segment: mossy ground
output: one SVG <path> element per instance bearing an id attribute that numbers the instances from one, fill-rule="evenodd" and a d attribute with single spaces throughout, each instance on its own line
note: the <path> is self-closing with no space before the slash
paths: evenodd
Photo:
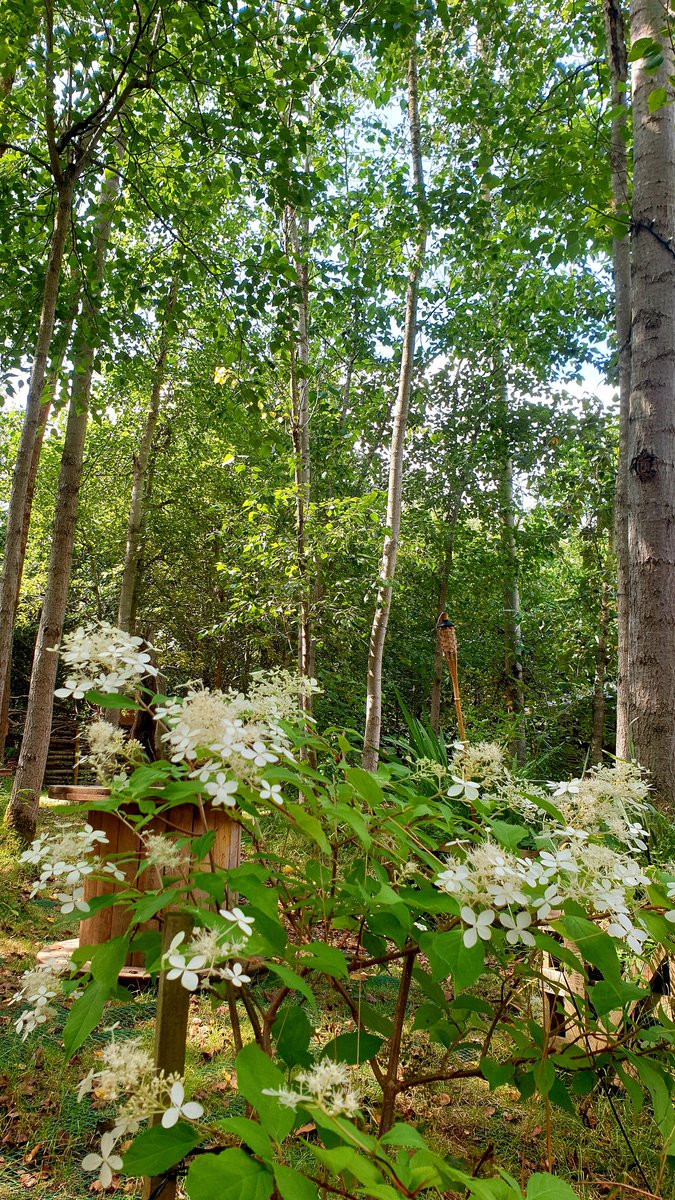
<path id="1" fill-rule="evenodd" d="M 78 1105 L 75 1094 L 79 1079 L 87 1072 L 108 1033 L 95 1033 L 72 1062 L 65 1062 L 59 1036 L 60 1024 L 23 1042 L 14 1033 L 14 1010 L 7 1007 L 22 971 L 33 964 L 38 947 L 76 934 L 76 925 L 49 900 L 29 900 L 29 875 L 17 864 L 19 849 L 4 829 L 0 835 L 0 992 L 2 1003 L 0 1051 L 0 1200 L 17 1200 L 24 1197 L 76 1200 L 99 1193 L 99 1185 L 79 1169 L 82 1157 L 95 1146 L 112 1113 L 93 1106 L 88 1096 Z M 416 1124 L 434 1150 L 456 1157 L 486 1175 L 500 1167 L 524 1182 L 532 1171 L 547 1169 L 547 1117 L 540 1099 L 523 1103 L 515 1090 L 502 1087 L 491 1093 L 485 1082 L 473 1079 L 419 1089 L 401 1100 L 399 1118 Z M 583 1116 L 552 1108 L 549 1116 L 553 1168 L 587 1200 L 611 1194 L 599 1181 L 615 1181 L 645 1188 L 607 1098 L 601 1095 L 588 1104 Z M 198 994 L 191 1001 L 187 1071 L 187 1088 L 214 1117 L 243 1111 L 243 1102 L 236 1092 L 235 1054 L 226 1007 Z M 649 1112 L 635 1118 L 621 1093 L 612 1099 L 650 1184 L 648 1191 L 667 1197 L 674 1195 L 672 1180 L 659 1174 L 658 1141 Z M 117 1025 L 116 1038 L 139 1036 L 152 1045 L 156 996 L 151 986 L 130 992 L 128 1003 L 110 1003 L 105 1025 Z M 353 1027 L 328 989 L 321 995 L 316 1032 L 318 1044 Z M 384 1012 L 392 1009 L 398 980 L 391 974 L 367 979 L 368 999 Z M 429 1071 L 438 1052 L 422 1043 L 419 1032 L 404 1045 L 406 1060 Z M 377 1116 L 378 1092 L 365 1067 L 361 1079 L 365 1112 Z M 110 1197 L 141 1195 L 138 1181 L 119 1179 Z M 295 1141 L 298 1164 L 310 1155 L 301 1138 L 316 1136 L 310 1128 Z M 42 806 L 41 822 L 55 820 L 49 805 Z M 263 977 L 257 985 L 264 993 L 269 986 Z M 244 1038 L 251 1036 L 244 1022 Z"/>

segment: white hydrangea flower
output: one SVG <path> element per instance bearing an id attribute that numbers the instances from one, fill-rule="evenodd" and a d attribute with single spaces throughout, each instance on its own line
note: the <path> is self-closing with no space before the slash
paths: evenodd
<path id="1" fill-rule="evenodd" d="M 286 1088 L 274 1089 L 263 1089 L 263 1094 L 277 1098 L 281 1104 L 294 1109 L 301 1103 L 314 1103 L 329 1116 L 341 1116 L 353 1117 L 358 1113 L 360 1102 L 359 1095 L 350 1087 L 350 1072 L 346 1064 L 333 1062 L 329 1059 L 324 1059 L 308 1070 L 300 1073 L 297 1078 L 297 1082 L 300 1086 L 299 1091 Z"/>
<path id="2" fill-rule="evenodd" d="M 82 1161 L 82 1167 L 85 1172 L 99 1171 L 99 1180 L 103 1188 L 108 1188 L 112 1182 L 114 1172 L 122 1169 L 122 1157 L 112 1152 L 118 1140 L 113 1133 L 107 1132 L 101 1137 L 100 1153 L 90 1153 Z"/>
<path id="3" fill-rule="evenodd" d="M 194 1101 L 185 1102 L 185 1094 L 183 1082 L 178 1081 L 172 1085 L 170 1093 L 171 1106 L 162 1115 L 161 1123 L 164 1128 L 171 1128 L 182 1118 L 192 1121 L 199 1120 L 203 1113 L 203 1107 L 198 1103 Z"/>
<path id="4" fill-rule="evenodd" d="M 78 911 L 83 913 L 87 913 L 91 910 L 88 903 L 84 898 L 84 887 L 78 887 L 73 890 L 72 894 L 66 893 L 57 893 L 57 898 L 61 905 L 60 911 L 64 914 L 68 914 L 74 911 Z"/>
<path id="5" fill-rule="evenodd" d="M 170 968 L 167 973 L 167 979 L 171 981 L 179 979 L 182 986 L 189 991 L 195 991 L 199 985 L 199 971 L 205 966 L 207 959 L 203 954 L 195 955 L 188 960 L 178 952 L 178 947 L 184 940 L 186 934 L 182 930 L 173 938 L 168 951 L 164 956 Z"/>
<path id="6" fill-rule="evenodd" d="M 281 785 L 277 783 L 270 784 L 267 780 L 262 780 L 260 788 L 260 798 L 274 803 L 280 807 L 283 803 L 283 798 L 281 794 Z"/>
<path id="7" fill-rule="evenodd" d="M 516 914 L 515 918 L 509 913 L 500 913 L 500 921 L 506 930 L 506 941 L 511 945 L 515 945 L 519 942 L 526 946 L 531 947 L 535 946 L 535 939 L 529 928 L 531 924 L 531 914 L 524 910 Z"/>
<path id="8" fill-rule="evenodd" d="M 467 927 L 463 935 L 463 941 L 466 948 L 471 948 L 477 944 L 479 938 L 488 942 L 492 936 L 492 927 L 496 914 L 493 910 L 487 909 L 482 911 L 477 914 L 467 906 L 463 906 L 459 912 Z"/>
<path id="9" fill-rule="evenodd" d="M 236 802 L 235 798 L 239 785 L 237 780 L 228 777 L 225 772 L 217 772 L 216 775 L 207 782 L 204 790 L 210 796 L 212 805 L 217 806 L 222 805 L 228 807 L 234 807 Z"/>
<path id="10" fill-rule="evenodd" d="M 185 862 L 180 849 L 171 838 L 163 834 L 146 833 L 143 837 L 143 842 L 148 862 L 159 870 L 173 872 L 178 871 Z"/>
<path id="11" fill-rule="evenodd" d="M 238 907 L 234 907 L 232 910 L 224 909 L 219 910 L 219 915 L 237 926 L 245 937 L 251 936 L 255 919 L 247 915 Z"/>
<path id="12" fill-rule="evenodd" d="M 64 637 L 60 646 L 51 648 L 60 653 L 62 661 L 71 671 L 63 686 L 55 691 L 55 696 L 63 697 L 83 698 L 88 691 L 95 690 L 106 693 L 124 692 L 139 685 L 144 677 L 157 673 L 147 649 L 143 649 L 143 639 L 134 636 L 104 621 L 77 629 Z"/>
<path id="13" fill-rule="evenodd" d="M 231 968 L 227 966 L 222 969 L 220 973 L 222 978 L 228 982 L 232 983 L 233 987 L 241 988 L 243 984 L 251 982 L 251 978 L 245 974 L 242 965 L 236 961 Z"/>

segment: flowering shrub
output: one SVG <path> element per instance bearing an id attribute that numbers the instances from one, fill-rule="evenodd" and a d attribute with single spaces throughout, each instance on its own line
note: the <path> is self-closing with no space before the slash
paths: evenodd
<path id="1" fill-rule="evenodd" d="M 675 1120 L 671 1099 L 675 1022 L 647 972 L 675 950 L 675 872 L 648 859 L 648 789 L 636 766 L 596 767 L 578 782 L 537 787 L 510 777 L 498 747 L 457 750 L 447 771 L 393 761 L 372 774 L 351 763 L 356 752 L 343 735 L 323 738 L 305 728 L 293 676 L 256 680 L 248 697 L 194 690 L 181 700 L 134 695 L 134 704 L 158 702 L 169 760 L 137 767 L 99 806 L 135 823 L 159 882 L 154 891 L 125 884 L 129 931 L 102 947 L 79 949 L 77 963 L 90 962 L 83 993 L 74 1000 L 63 1032 L 72 1055 L 99 1022 L 129 948 L 145 952 L 148 968 L 189 992 L 206 987 L 227 1000 L 237 1049 L 237 1084 L 251 1115 L 214 1123 L 186 1093 L 182 1076 L 165 1075 L 136 1043 L 106 1047 L 102 1069 L 91 1072 L 81 1087 L 118 1103 L 118 1116 L 84 1164 L 106 1186 L 115 1171 L 156 1175 L 188 1160 L 186 1187 L 190 1200 L 206 1200 L 226 1185 L 258 1199 L 315 1200 L 321 1187 L 384 1200 L 465 1189 L 486 1200 L 522 1195 L 510 1178 L 478 1179 L 429 1150 L 417 1128 L 397 1121 L 398 1108 L 417 1090 L 472 1077 L 540 1097 L 547 1122 L 552 1104 L 568 1108 L 614 1079 L 636 1108 L 651 1103 L 667 1156 L 674 1152 Z M 190 847 L 144 829 L 151 814 L 184 804 L 225 806 L 242 827 L 246 854 L 239 867 L 202 871 L 209 835 Z M 94 862 L 102 840 L 89 829 L 37 842 L 24 858 L 40 870 L 36 888 L 69 886 L 72 900 L 90 872 L 120 872 L 123 859 Z M 25 1005 L 16 1025 L 24 1036 L 53 1017 L 58 979 L 31 971 L 15 999 Z M 311 1017 L 326 981 L 352 1030 L 319 1046 Z M 368 1002 L 358 981 L 384 970 L 397 973 L 398 991 L 393 1018 Z M 550 955 L 559 965 L 557 990 L 572 1014 L 568 1039 L 558 1038 L 541 993 L 557 1003 L 544 969 Z M 161 948 L 159 934 L 138 929 L 150 917 L 179 906 L 190 925 Z M 310 1117 L 321 1141 L 307 1141 L 303 1169 L 290 1167 L 284 1143 Z M 535 1175 L 528 1184 L 528 1199 L 568 1200 L 573 1193 L 561 1180 Z M 265 821 L 272 812 L 287 830 L 288 856 L 280 859 L 266 844 Z M 362 1100 L 352 1069 L 368 1070 L 381 1096 L 374 1116 Z M 267 975 L 264 995 L 250 987 L 254 972 Z M 110 694 L 99 670 L 96 698 Z M 419 1043 L 420 1054 L 403 1054 L 410 1041 Z M 91 909 L 112 901 L 96 896 Z"/>

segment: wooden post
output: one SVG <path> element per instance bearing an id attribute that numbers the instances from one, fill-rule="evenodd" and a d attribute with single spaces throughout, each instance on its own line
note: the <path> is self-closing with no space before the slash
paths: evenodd
<path id="1" fill-rule="evenodd" d="M 459 735 L 462 742 L 467 742 L 466 731 L 462 708 L 459 688 L 458 665 L 458 648 L 455 627 L 449 619 L 447 612 L 442 611 L 437 624 L 438 637 L 446 660 L 453 684 L 453 696 L 457 718 Z"/>
<path id="2" fill-rule="evenodd" d="M 167 972 L 163 971 L 160 976 L 156 1022 L 154 1055 L 156 1069 L 168 1075 L 173 1073 L 184 1074 L 190 994 L 182 985 L 180 978 L 168 981 Z M 191 916 L 175 911 L 166 911 L 164 917 L 162 954 L 167 952 L 174 937 L 184 931 L 186 942 L 194 928 Z M 167 1176 L 145 1177 L 141 1200 L 175 1200 L 177 1187 L 176 1178 Z M 151 1124 L 157 1124 L 161 1118 L 157 1116 Z"/>

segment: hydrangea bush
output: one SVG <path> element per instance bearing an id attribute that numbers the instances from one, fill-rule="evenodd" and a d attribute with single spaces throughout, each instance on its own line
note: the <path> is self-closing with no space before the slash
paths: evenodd
<path id="1" fill-rule="evenodd" d="M 226 1185 L 243 1197 L 315 1200 L 322 1194 L 390 1199 L 466 1189 L 484 1200 L 521 1196 L 520 1184 L 503 1175 L 481 1180 L 430 1150 L 418 1128 L 397 1118 L 416 1090 L 471 1077 L 540 1097 L 546 1122 L 553 1104 L 570 1109 L 597 1089 L 622 1087 L 636 1109 L 650 1104 L 668 1157 L 675 1152 L 672 1093 L 674 1025 L 668 1005 L 652 981 L 675 947 L 675 868 L 651 860 L 648 829 L 648 786 L 633 764 L 594 768 L 579 780 L 538 787 L 510 776 L 498 746 L 457 747 L 449 764 L 389 761 L 373 775 L 356 766 L 357 752 L 339 731 L 318 736 L 301 713 L 299 692 L 316 686 L 283 672 L 255 678 L 248 696 L 191 689 L 183 699 L 150 696 L 139 684 L 148 674 L 147 651 L 119 632 L 104 630 L 116 652 L 106 658 L 98 633 L 78 632 L 66 646 L 70 691 L 116 707 L 153 704 L 161 720 L 167 759 L 116 770 L 110 798 L 99 805 L 134 823 L 145 844 L 144 868 L 158 872 L 155 890 L 123 889 L 130 922 L 126 935 L 75 957 L 89 974 L 60 981 L 50 969 L 27 972 L 15 1001 L 22 1007 L 16 1025 L 24 1037 L 54 1017 L 57 993 L 72 993 L 63 1041 L 73 1055 L 100 1021 L 129 948 L 145 953 L 148 970 L 178 982 L 189 992 L 206 987 L 227 1000 L 237 1046 L 237 1085 L 250 1115 L 214 1122 L 186 1093 L 183 1077 L 163 1074 L 138 1043 L 108 1044 L 100 1070 L 90 1072 L 79 1088 L 117 1103 L 117 1118 L 82 1165 L 106 1186 L 118 1170 L 133 1175 L 183 1171 L 190 1200 L 208 1200 Z M 121 875 L 120 860 L 97 858 L 106 835 L 90 827 L 38 839 L 23 858 L 38 874 L 35 890 L 54 890 L 64 911 L 104 906 L 111 898 L 82 899 L 88 874 Z M 201 867 L 211 834 L 191 847 L 145 829 L 152 815 L 184 803 L 225 807 L 242 826 L 245 850 L 242 866 L 206 873 Z M 352 1030 L 319 1046 L 312 1021 L 326 981 Z M 359 981 L 384 970 L 398 979 L 393 1017 L 366 1000 Z M 139 929 L 143 922 L 179 905 L 191 924 L 162 950 L 159 934 Z M 573 1016 L 563 1040 L 548 1008 L 556 1003 L 545 969 L 552 957 L 558 966 L 558 989 Z M 556 1177 L 534 1175 L 527 1186 L 528 1200 L 571 1197 L 571 1188 Z M 286 1139 L 310 1119 L 320 1140 L 307 1140 L 302 1169 L 294 1167 Z M 287 826 L 287 856 L 272 853 L 265 830 L 270 818 Z M 358 1088 L 365 1068 L 381 1098 L 372 1110 Z M 250 986 L 254 973 L 267 975 L 264 997 Z M 122 676 L 133 692 L 127 699 L 115 694 Z"/>

